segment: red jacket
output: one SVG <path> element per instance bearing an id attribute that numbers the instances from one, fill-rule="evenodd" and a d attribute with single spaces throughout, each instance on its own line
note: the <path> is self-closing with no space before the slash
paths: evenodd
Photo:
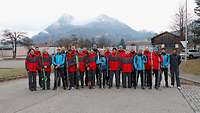
<path id="1" fill-rule="evenodd" d="M 163 61 L 161 56 L 157 55 L 154 51 L 152 54 L 152 58 L 153 68 L 155 70 L 160 70 L 161 69 L 161 65 L 162 61 Z"/>
<path id="2" fill-rule="evenodd" d="M 68 53 L 67 56 L 68 70 L 69 73 L 73 73 L 76 72 L 76 66 L 77 68 L 76 63 L 76 58 L 75 54 L 71 53 Z"/>
<path id="3" fill-rule="evenodd" d="M 81 72 L 85 72 L 85 67 L 86 69 L 85 63 L 86 65 L 86 58 L 85 60 L 86 54 L 82 52 L 80 53 L 78 53 L 79 61 L 79 71 Z"/>
<path id="4" fill-rule="evenodd" d="M 152 60 L 151 56 L 151 52 L 147 51 L 145 51 L 144 54 L 147 58 L 147 63 L 145 63 L 145 69 L 147 70 L 151 70 L 151 60 Z"/>
<path id="5" fill-rule="evenodd" d="M 96 53 L 90 53 L 88 56 L 87 63 L 90 71 L 91 70 L 96 70 L 97 67 L 96 62 L 97 57 Z"/>
<path id="6" fill-rule="evenodd" d="M 110 51 L 106 51 L 104 54 L 106 57 L 107 59 L 111 53 Z"/>
<path id="7" fill-rule="evenodd" d="M 126 53 L 125 52 L 124 50 L 118 50 L 119 56 L 122 57 L 124 57 L 122 56 Z"/>
<path id="8" fill-rule="evenodd" d="M 39 51 L 34 51 L 34 53 L 38 58 L 38 62 L 37 60 L 38 64 L 38 70 L 40 70 L 41 72 L 42 68 L 42 59 L 41 52 Z"/>
<path id="9" fill-rule="evenodd" d="M 46 66 L 48 67 L 43 69 L 45 70 L 45 71 L 50 73 L 51 71 L 51 67 L 52 61 L 51 56 L 47 53 L 43 53 L 42 55 L 42 59 L 43 67 Z"/>
<path id="10" fill-rule="evenodd" d="M 38 61 L 37 63 L 38 58 L 37 60 L 38 57 L 35 55 L 28 54 L 26 58 L 25 63 L 26 70 L 32 72 L 36 72 L 38 68 Z"/>
<path id="11" fill-rule="evenodd" d="M 131 73 L 133 70 L 133 58 L 131 53 L 125 54 L 127 53 L 123 53 L 121 58 L 122 72 Z"/>
<path id="12" fill-rule="evenodd" d="M 109 69 L 112 71 L 116 71 L 120 69 L 120 60 L 118 55 L 117 54 L 117 53 L 112 52 L 111 55 L 110 54 L 108 59 L 109 65 Z"/>

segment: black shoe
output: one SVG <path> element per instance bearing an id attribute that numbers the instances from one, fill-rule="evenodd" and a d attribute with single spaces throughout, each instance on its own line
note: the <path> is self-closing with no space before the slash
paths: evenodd
<path id="1" fill-rule="evenodd" d="M 45 88 L 42 88 L 42 90 L 45 90 Z"/>
<path id="2" fill-rule="evenodd" d="M 152 89 L 152 87 L 149 87 L 149 89 Z"/>
<path id="3" fill-rule="evenodd" d="M 69 87 L 68 90 L 71 90 L 72 88 L 73 87 Z"/>
<path id="4" fill-rule="evenodd" d="M 146 87 L 142 87 L 143 91 L 145 88 Z"/>
<path id="5" fill-rule="evenodd" d="M 50 87 L 47 87 L 47 90 L 50 90 Z"/>
<path id="6" fill-rule="evenodd" d="M 56 90 L 58 88 L 54 87 L 53 90 Z"/>
<path id="7" fill-rule="evenodd" d="M 156 85 L 155 89 L 158 90 L 159 89 Z"/>
<path id="8" fill-rule="evenodd" d="M 76 89 L 79 89 L 79 87 L 76 87 Z"/>
<path id="9" fill-rule="evenodd" d="M 32 93 L 33 89 L 32 88 L 29 89 Z"/>
<path id="10" fill-rule="evenodd" d="M 66 90 L 66 87 L 63 87 L 64 90 Z"/>
<path id="11" fill-rule="evenodd" d="M 84 88 L 84 86 L 81 86 L 81 88 Z"/>

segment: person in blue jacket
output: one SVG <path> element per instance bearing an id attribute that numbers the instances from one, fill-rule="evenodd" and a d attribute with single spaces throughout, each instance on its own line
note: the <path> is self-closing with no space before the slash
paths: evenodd
<path id="1" fill-rule="evenodd" d="M 162 80 L 162 75 L 164 72 L 165 83 L 165 87 L 169 87 L 168 84 L 168 68 L 170 61 L 170 55 L 166 53 L 165 48 L 162 48 L 161 54 L 163 61 L 161 65 L 161 71 L 160 80 Z"/>
<path id="2" fill-rule="evenodd" d="M 144 72 L 145 68 L 145 64 L 147 61 L 146 57 L 144 56 L 142 52 L 144 52 L 140 49 L 138 52 L 138 53 L 134 58 L 134 65 L 136 73 L 136 78 L 137 76 L 136 80 L 137 82 L 140 75 L 141 83 L 141 88 L 144 89 L 145 89 L 144 84 L 144 79 L 145 79 L 144 75 L 145 77 Z M 136 86 L 133 87 L 136 88 L 137 84 L 137 83 L 136 81 Z"/>
<path id="3" fill-rule="evenodd" d="M 54 68 L 56 72 L 54 76 L 54 86 L 53 90 L 56 90 L 58 85 L 58 77 L 61 77 L 62 79 L 63 87 L 65 91 L 66 89 L 66 81 L 64 75 L 64 69 L 65 57 L 62 53 L 61 55 L 61 48 L 57 48 L 57 53 L 53 56 L 52 61 L 53 66 L 54 64 Z"/>
<path id="4" fill-rule="evenodd" d="M 105 88 L 107 75 L 107 59 L 105 55 L 104 56 L 104 51 L 101 51 L 100 53 L 100 57 L 98 62 L 100 67 L 99 66 L 100 70 L 99 82 L 99 86 L 101 89 L 103 85 L 103 88 Z M 103 79 L 103 84 L 102 81 L 102 77 Z"/>

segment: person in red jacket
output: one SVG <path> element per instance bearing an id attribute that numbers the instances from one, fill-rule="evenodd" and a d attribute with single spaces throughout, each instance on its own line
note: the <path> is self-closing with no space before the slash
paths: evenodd
<path id="1" fill-rule="evenodd" d="M 120 60 L 121 58 L 121 56 L 122 58 L 124 53 L 125 55 L 125 51 L 121 45 L 120 44 L 118 51 L 117 50 L 119 57 Z M 120 79 L 122 77 L 120 77 L 122 74 L 121 65 L 120 63 L 119 75 L 119 87 L 120 85 L 121 81 L 120 83 L 121 80 Z"/>
<path id="2" fill-rule="evenodd" d="M 38 66 L 37 57 L 34 52 L 34 49 L 30 49 L 28 52 L 25 62 L 25 66 L 28 73 L 29 86 L 29 90 L 32 91 L 36 91 L 37 84 L 36 80 L 37 70 Z"/>
<path id="3" fill-rule="evenodd" d="M 86 65 L 85 66 L 86 63 L 86 55 L 82 50 L 81 48 L 78 53 L 79 69 L 81 82 L 81 87 L 84 88 L 84 80 Z"/>
<path id="4" fill-rule="evenodd" d="M 96 64 L 97 56 L 95 52 L 91 49 L 91 51 L 89 51 L 89 54 L 87 59 L 87 63 L 88 77 L 88 85 L 91 90 L 95 84 L 95 77 L 97 65 Z"/>
<path id="5" fill-rule="evenodd" d="M 85 80 L 84 78 L 85 82 L 85 85 L 88 86 L 88 71 L 86 66 L 85 69 L 86 67 L 85 72 Z M 83 48 L 83 53 L 85 54 L 86 60 L 87 58 L 89 53 L 88 52 L 87 48 Z"/>
<path id="6" fill-rule="evenodd" d="M 131 74 L 133 70 L 133 58 L 131 53 L 129 52 L 131 51 L 128 51 L 122 55 L 121 60 L 122 74 L 122 84 L 123 88 L 126 88 L 127 87 L 126 84 L 127 80 L 126 79 L 128 78 L 128 88 L 131 88 L 132 86 L 132 79 Z"/>
<path id="7" fill-rule="evenodd" d="M 152 55 L 148 48 L 145 48 L 144 53 L 145 57 L 146 55 L 147 61 L 145 64 L 145 83 L 147 83 L 147 87 L 149 87 L 149 89 L 152 89 L 152 73 L 151 75 L 152 71 L 151 73 L 152 69 L 151 66 L 152 62 L 151 64 L 152 56 Z"/>
<path id="8" fill-rule="evenodd" d="M 71 90 L 74 86 L 76 81 L 75 82 L 76 70 L 76 57 L 74 53 L 70 48 L 68 51 L 67 57 L 67 61 L 68 67 L 67 66 L 68 71 L 69 85 L 69 89 L 67 90 Z"/>
<path id="9" fill-rule="evenodd" d="M 110 48 L 105 48 L 104 55 L 105 56 L 107 61 L 108 61 L 108 59 L 108 58 L 111 53 L 109 49 Z M 106 84 L 109 85 L 109 72 L 110 72 L 108 68 L 108 62 L 107 63 L 106 76 Z"/>
<path id="10" fill-rule="evenodd" d="M 42 57 L 42 63 L 44 72 L 43 70 L 44 73 L 43 78 L 43 89 L 44 91 L 46 87 L 47 90 L 50 90 L 50 76 L 51 70 L 52 58 L 51 57 L 46 50 L 43 50 Z"/>
<path id="11" fill-rule="evenodd" d="M 160 86 L 160 74 L 161 68 L 162 58 L 158 50 L 158 48 L 155 48 L 153 53 L 152 54 L 152 64 L 153 72 L 155 75 L 155 89 L 158 89 Z"/>
<path id="12" fill-rule="evenodd" d="M 37 59 L 38 64 L 38 68 L 37 71 L 39 79 L 39 84 L 41 88 L 43 88 L 42 83 L 43 85 L 42 81 L 43 83 L 42 76 L 43 78 L 42 67 L 42 58 L 41 53 L 39 49 L 39 47 L 35 47 L 35 52 L 34 53 L 37 57 L 38 61 Z"/>
<path id="13" fill-rule="evenodd" d="M 133 67 L 133 71 L 131 73 L 131 77 L 132 83 L 131 81 L 131 86 L 135 86 L 134 87 L 135 89 L 136 87 L 135 87 L 136 85 L 137 87 L 136 75 L 136 70 L 134 69 L 134 65 Z M 130 55 L 131 53 L 131 58 L 132 56 L 133 60 L 136 55 L 136 53 L 135 49 L 132 49 Z"/>
<path id="14" fill-rule="evenodd" d="M 109 66 L 109 71 L 110 69 L 109 78 L 109 88 L 111 88 L 113 84 L 113 77 L 115 74 L 116 86 L 117 90 L 120 86 L 120 74 L 119 76 L 120 72 L 119 74 L 120 66 L 120 61 L 119 56 L 117 52 L 117 49 L 115 48 L 114 47 L 110 56 L 109 54 L 108 60 L 109 64 L 108 62 Z"/>

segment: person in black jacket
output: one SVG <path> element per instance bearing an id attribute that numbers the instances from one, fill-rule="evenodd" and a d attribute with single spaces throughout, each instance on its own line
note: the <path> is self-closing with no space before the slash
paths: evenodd
<path id="1" fill-rule="evenodd" d="M 170 64 L 171 78 L 171 84 L 173 88 L 174 86 L 174 78 L 176 78 L 176 80 L 177 88 L 180 89 L 181 88 L 179 74 L 179 66 L 181 62 L 181 56 L 178 54 L 177 49 L 174 49 L 172 54 L 170 56 Z"/>

